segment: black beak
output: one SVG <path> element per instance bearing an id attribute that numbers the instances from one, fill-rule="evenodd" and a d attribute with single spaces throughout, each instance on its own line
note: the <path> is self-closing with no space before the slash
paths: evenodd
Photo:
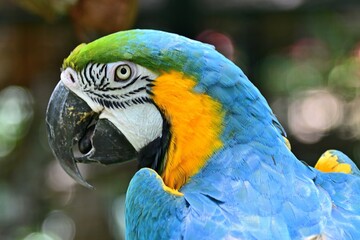
<path id="1" fill-rule="evenodd" d="M 84 180 L 77 166 L 77 162 L 86 163 L 90 163 L 97 162 L 103 164 L 108 164 L 122 162 L 136 158 L 137 152 L 126 138 L 111 122 L 106 119 L 99 119 L 99 113 L 94 112 L 87 104 L 87 103 L 71 91 L 60 81 L 52 93 L 50 98 L 46 114 L 46 119 L 49 144 L 54 154 L 59 161 L 64 170 L 76 181 L 86 187 L 92 188 L 92 186 Z"/>

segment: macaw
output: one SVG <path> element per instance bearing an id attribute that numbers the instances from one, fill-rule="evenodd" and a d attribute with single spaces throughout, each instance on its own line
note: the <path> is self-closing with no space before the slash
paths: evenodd
<path id="1" fill-rule="evenodd" d="M 63 63 L 60 81 L 53 92 L 49 102 L 46 119 L 50 146 L 66 172 L 81 184 L 90 187 L 78 170 L 77 163 L 93 163 L 109 164 L 137 159 L 139 166 L 129 185 L 126 196 L 126 239 L 351 239 L 360 239 L 360 180 L 358 167 L 344 154 L 334 150 L 325 153 L 314 168 L 297 159 L 291 151 L 284 129 L 257 88 L 251 83 L 239 67 L 216 51 L 213 46 L 170 33 L 153 30 L 129 30 L 115 33 L 75 48 Z"/>

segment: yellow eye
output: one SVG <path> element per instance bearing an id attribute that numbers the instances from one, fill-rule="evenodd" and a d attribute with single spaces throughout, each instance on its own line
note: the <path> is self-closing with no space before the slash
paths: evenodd
<path id="1" fill-rule="evenodd" d="M 120 65 L 116 68 L 115 73 L 115 81 L 123 81 L 128 80 L 131 76 L 131 67 L 125 64 L 124 65 Z"/>

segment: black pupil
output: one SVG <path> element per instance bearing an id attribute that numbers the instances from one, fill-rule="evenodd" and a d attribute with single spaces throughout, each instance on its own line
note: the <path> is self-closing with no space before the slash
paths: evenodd
<path id="1" fill-rule="evenodd" d="M 125 75 L 127 73 L 127 69 L 123 67 L 122 67 L 120 71 L 121 73 L 121 74 Z"/>

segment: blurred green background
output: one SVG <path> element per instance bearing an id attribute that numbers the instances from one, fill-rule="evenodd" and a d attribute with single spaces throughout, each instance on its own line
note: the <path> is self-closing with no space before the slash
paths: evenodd
<path id="1" fill-rule="evenodd" d="M 164 30 L 177 33 L 215 45 L 218 50 L 238 64 L 265 96 L 288 133 L 293 152 L 301 159 L 312 165 L 326 149 L 338 148 L 360 164 L 360 2 L 356 0 L 319 0 L 315 1 L 305 0 L 139 0 L 0 0 L 0 228 L 0 240 L 21 239 L 72 240 L 123 239 L 123 201 L 128 182 L 136 168 L 136 163 L 132 162 L 117 166 L 80 166 L 84 176 L 96 187 L 95 191 L 86 189 L 78 185 L 66 175 L 54 158 L 48 146 L 44 120 L 48 99 L 59 78 L 61 62 L 78 43 L 90 41 L 111 32 L 132 28 L 148 28 Z"/>

